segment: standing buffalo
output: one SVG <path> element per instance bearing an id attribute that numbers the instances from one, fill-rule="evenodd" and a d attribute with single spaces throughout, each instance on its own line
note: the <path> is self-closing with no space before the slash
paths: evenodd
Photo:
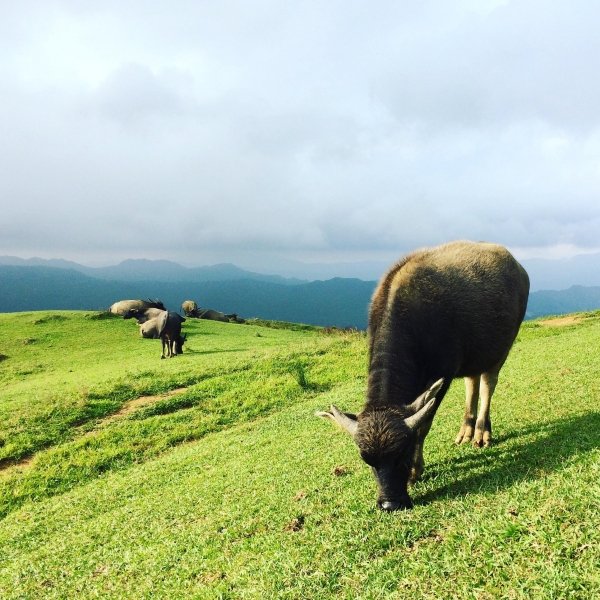
<path id="1" fill-rule="evenodd" d="M 115 303 L 110 307 L 109 312 L 122 316 L 129 310 L 145 310 L 151 308 L 162 310 L 167 310 L 161 301 L 157 299 L 155 301 L 149 300 L 123 300 Z"/>
<path id="2" fill-rule="evenodd" d="M 182 303 L 181 310 L 186 317 L 197 317 L 198 306 L 195 301 L 187 300 Z"/>
<path id="3" fill-rule="evenodd" d="M 181 324 L 187 320 L 176 312 L 166 311 L 156 319 L 157 323 L 158 335 L 162 342 L 162 348 L 161 359 L 165 359 L 165 346 L 167 349 L 167 356 L 170 358 L 183 353 L 183 345 L 187 338 L 187 335 L 181 337 Z"/>
<path id="4" fill-rule="evenodd" d="M 169 311 L 149 308 L 145 310 L 131 309 L 126 312 L 123 316 L 124 319 L 128 319 L 135 318 L 138 325 L 141 326 L 140 334 L 144 337 L 160 338 L 162 342 L 162 351 L 161 358 L 165 359 L 165 345 L 167 349 L 168 358 L 183 353 L 183 346 L 188 336 L 181 336 L 181 324 L 187 320 L 177 313 Z"/>
<path id="5" fill-rule="evenodd" d="M 466 410 L 456 443 L 472 441 L 478 447 L 491 445 L 490 402 L 502 367 L 514 341 L 525 313 L 529 290 L 529 278 L 524 269 L 503 246 L 480 242 L 456 241 L 434 248 L 417 250 L 397 262 L 381 280 L 374 294 L 369 314 L 369 371 L 365 406 L 359 415 L 342 413 L 332 404 L 330 412 L 316 413 L 336 422 L 352 435 L 363 460 L 371 466 L 378 485 L 378 506 L 387 511 L 412 507 L 406 484 L 420 479 L 423 469 L 423 443 L 436 412 L 454 377 L 464 377 L 466 385 Z M 481 390 L 481 405 L 477 416 L 477 406 Z"/>

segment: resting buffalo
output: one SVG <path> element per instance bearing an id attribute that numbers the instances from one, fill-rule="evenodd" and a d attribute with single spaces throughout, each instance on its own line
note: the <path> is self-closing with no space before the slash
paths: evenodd
<path id="1" fill-rule="evenodd" d="M 238 323 L 242 323 L 246 322 L 236 314 L 238 313 L 227 314 L 211 309 L 202 309 L 193 301 L 185 301 L 182 305 L 182 310 L 187 318 L 188 317 L 226 322 L 230 322 L 232 320 Z"/>
<path id="2" fill-rule="evenodd" d="M 128 319 L 135 318 L 138 325 L 145 324 L 151 320 L 155 320 L 167 311 L 155 308 L 150 308 L 146 309 L 128 309 L 123 315 L 123 319 Z"/>
<path id="3" fill-rule="evenodd" d="M 144 338 L 155 339 L 159 338 L 158 329 L 158 322 L 157 318 L 154 318 L 139 324 L 140 328 L 140 336 Z"/>
<path id="4" fill-rule="evenodd" d="M 225 314 L 219 311 L 211 309 L 207 309 L 203 310 L 199 309 L 198 312 L 198 318 L 218 321 L 225 322 L 230 322 L 232 319 L 237 321 L 237 314 Z"/>
<path id="5" fill-rule="evenodd" d="M 365 407 L 358 415 L 344 413 L 331 405 L 331 411 L 316 414 L 335 421 L 351 434 L 364 461 L 371 466 L 378 486 L 378 506 L 387 511 L 412 507 L 406 485 L 420 479 L 423 469 L 423 444 L 435 414 L 454 377 L 464 377 L 466 385 L 466 410 L 456 443 L 472 441 L 478 447 L 491 445 L 490 402 L 502 367 L 514 341 L 525 313 L 529 290 L 529 277 L 522 267 L 503 246 L 480 242 L 456 241 L 434 248 L 417 250 L 397 262 L 381 280 L 373 296 L 369 317 L 369 365 Z M 477 406 L 481 391 L 481 405 L 477 415 Z"/>
<path id="6" fill-rule="evenodd" d="M 153 301 L 149 299 L 147 300 L 123 300 L 115 303 L 110 307 L 109 312 L 122 316 L 129 310 L 145 310 L 151 308 L 162 310 L 166 310 L 164 304 L 159 300 Z"/>

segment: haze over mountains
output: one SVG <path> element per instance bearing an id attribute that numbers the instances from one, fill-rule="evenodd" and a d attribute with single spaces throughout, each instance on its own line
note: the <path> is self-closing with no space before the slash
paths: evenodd
<path id="1" fill-rule="evenodd" d="M 0 312 L 60 309 L 102 310 L 121 298 L 158 297 L 172 310 L 178 310 L 183 300 L 192 299 L 205 308 L 214 308 L 229 313 L 237 313 L 244 318 L 255 317 L 328 326 L 366 328 L 369 302 L 377 281 L 389 265 L 381 263 L 309 264 L 297 263 L 303 267 L 292 272 L 305 274 L 305 279 L 247 271 L 231 264 L 189 268 L 170 261 L 127 260 L 117 265 L 95 268 L 60 259 L 25 259 L 3 255 L 0 259 Z M 533 259 L 521 261 L 530 274 L 532 285 L 526 319 L 600 308 L 600 253 L 561 260 Z M 350 275 L 357 272 L 374 275 L 367 281 L 360 278 L 334 276 L 340 274 Z M 319 273 L 324 280 L 316 278 Z"/>
<path id="2" fill-rule="evenodd" d="M 375 261 L 336 263 L 305 263 L 290 260 L 282 261 L 266 273 L 246 270 L 229 263 L 189 268 L 171 261 L 163 260 L 129 259 L 116 265 L 101 267 L 91 267 L 61 259 L 22 258 L 11 256 L 0 256 L 0 265 L 25 266 L 40 266 L 75 270 L 94 278 L 116 281 L 164 281 L 179 282 L 228 281 L 247 279 L 287 285 L 297 285 L 317 280 L 326 280 L 336 278 L 351 278 L 377 282 L 391 264 L 387 262 Z M 535 258 L 520 261 L 529 273 L 532 292 L 543 290 L 563 290 L 573 286 L 600 286 L 600 253 L 573 256 L 572 258 L 558 260 Z"/>

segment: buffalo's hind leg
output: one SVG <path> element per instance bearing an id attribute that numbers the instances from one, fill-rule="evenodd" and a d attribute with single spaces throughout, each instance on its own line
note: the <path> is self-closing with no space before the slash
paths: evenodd
<path id="1" fill-rule="evenodd" d="M 473 440 L 473 447 L 488 447 L 492 445 L 492 433 L 490 415 L 490 411 L 491 399 L 495 389 L 498 379 L 498 370 L 487 372 L 481 375 L 481 403 L 475 429 L 475 434 Z"/>
<path id="2" fill-rule="evenodd" d="M 473 377 L 465 377 L 466 397 L 466 406 L 462 424 L 458 435 L 455 440 L 456 445 L 469 442 L 473 439 L 476 423 L 477 408 L 480 389 L 480 375 Z"/>
<path id="3" fill-rule="evenodd" d="M 508 355 L 508 351 L 505 356 L 499 361 L 495 367 L 486 372 L 481 375 L 481 403 L 475 429 L 475 433 L 473 443 L 473 447 L 488 447 L 492 445 L 492 432 L 490 416 L 490 408 L 492 396 L 495 390 L 498 380 L 499 373 Z"/>

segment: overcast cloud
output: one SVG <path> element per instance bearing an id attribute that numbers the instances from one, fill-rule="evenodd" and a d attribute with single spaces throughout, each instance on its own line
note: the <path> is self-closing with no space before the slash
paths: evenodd
<path id="1" fill-rule="evenodd" d="M 191 265 L 230 261 L 247 266 L 266 257 L 322 261 L 392 260 L 409 249 L 459 238 L 494 240 L 513 248 L 519 257 L 558 256 L 600 250 L 600 35 L 600 3 L 593 1 L 387 1 L 277 2 L 269 0 L 201 2 L 23 0 L 0 3 L 0 254 L 67 258 L 87 263 L 112 263 L 129 257 L 165 258 Z"/>

